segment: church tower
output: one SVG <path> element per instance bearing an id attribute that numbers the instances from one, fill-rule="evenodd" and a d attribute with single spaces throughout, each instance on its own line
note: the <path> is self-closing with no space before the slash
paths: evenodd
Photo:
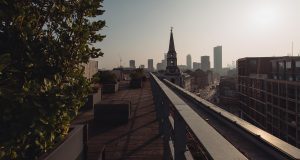
<path id="1" fill-rule="evenodd" d="M 178 67 L 177 66 L 177 54 L 175 50 L 175 48 L 173 34 L 172 29 L 173 29 L 171 26 L 170 40 L 169 45 L 169 49 L 167 55 L 167 60 L 166 75 L 171 75 L 169 76 L 175 75 L 173 76 L 178 76 L 180 75 L 180 71 Z"/>

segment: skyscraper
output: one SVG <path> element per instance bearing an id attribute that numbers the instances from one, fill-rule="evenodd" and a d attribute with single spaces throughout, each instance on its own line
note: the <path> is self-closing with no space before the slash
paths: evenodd
<path id="1" fill-rule="evenodd" d="M 152 72 L 153 71 L 154 71 L 153 63 L 153 59 L 148 59 L 148 70 Z"/>
<path id="2" fill-rule="evenodd" d="M 210 70 L 210 63 L 209 56 L 201 56 L 201 69 L 204 71 Z"/>
<path id="3" fill-rule="evenodd" d="M 187 57 L 187 69 L 191 70 L 192 68 L 192 59 L 190 54 L 188 54 Z"/>
<path id="4" fill-rule="evenodd" d="M 214 48 L 214 68 L 215 72 L 220 74 L 222 70 L 222 46 L 217 46 L 215 47 Z"/>
<path id="5" fill-rule="evenodd" d="M 201 63 L 197 62 L 193 62 L 193 70 L 201 69 Z"/>
<path id="6" fill-rule="evenodd" d="M 136 68 L 135 65 L 135 60 L 130 60 L 129 63 L 129 67 L 132 68 Z"/>

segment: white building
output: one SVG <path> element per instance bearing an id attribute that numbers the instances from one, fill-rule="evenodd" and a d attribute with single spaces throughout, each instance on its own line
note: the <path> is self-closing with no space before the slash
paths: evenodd
<path id="1" fill-rule="evenodd" d="M 93 60 L 89 60 L 89 62 L 85 64 L 83 64 L 84 70 L 84 77 L 88 78 L 86 79 L 91 79 L 93 76 L 94 75 L 98 72 L 98 61 Z"/>

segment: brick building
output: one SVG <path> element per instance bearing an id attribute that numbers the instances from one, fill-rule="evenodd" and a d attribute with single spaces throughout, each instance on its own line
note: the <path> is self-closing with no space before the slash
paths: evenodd
<path id="1" fill-rule="evenodd" d="M 300 57 L 261 57 L 257 58 L 242 58 L 237 61 L 238 73 L 238 85 L 239 101 L 242 112 L 242 117 L 250 122 L 295 146 L 300 147 Z"/>
<path id="2" fill-rule="evenodd" d="M 198 70 L 192 71 L 189 70 L 185 72 L 191 76 L 191 91 L 195 91 L 199 89 L 202 89 L 213 83 L 213 73 L 210 71 L 206 71 L 206 72 L 200 69 L 196 69 Z"/>
<path id="3" fill-rule="evenodd" d="M 220 82 L 218 86 L 218 92 L 220 103 L 224 105 L 238 105 L 237 86 L 237 81 L 236 77 L 224 76 L 223 75 L 220 79 Z"/>

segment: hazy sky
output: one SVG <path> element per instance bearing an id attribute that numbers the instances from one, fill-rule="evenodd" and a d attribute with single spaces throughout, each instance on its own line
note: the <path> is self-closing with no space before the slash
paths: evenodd
<path id="1" fill-rule="evenodd" d="M 300 51 L 300 0 L 104 0 L 104 4 L 105 14 L 100 18 L 106 20 L 107 26 L 102 32 L 108 37 L 99 44 L 104 53 L 103 57 L 99 58 L 99 68 L 103 68 L 110 69 L 120 65 L 120 59 L 121 57 L 123 66 L 128 66 L 129 60 L 133 58 L 136 62 L 136 67 L 143 63 L 147 68 L 147 59 L 154 58 L 154 66 L 163 59 L 163 55 L 167 52 L 169 43 L 170 27 L 174 27 L 173 31 L 176 50 L 178 54 L 178 64 L 186 64 L 186 55 L 191 53 L 192 61 L 200 62 L 200 56 L 206 55 L 210 55 L 211 66 L 213 66 L 213 47 L 219 45 L 223 45 L 223 67 L 242 57 L 261 56 L 284 56 L 291 53 L 292 40 L 294 43 L 294 55 L 298 55 Z"/>

